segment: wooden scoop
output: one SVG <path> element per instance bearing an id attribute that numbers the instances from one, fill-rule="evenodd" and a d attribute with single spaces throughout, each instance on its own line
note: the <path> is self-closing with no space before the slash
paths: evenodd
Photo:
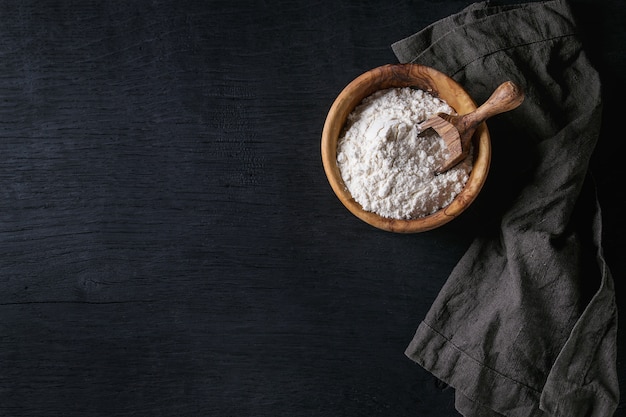
<path id="1" fill-rule="evenodd" d="M 475 110 L 467 114 L 458 116 L 441 113 L 428 119 L 419 125 L 422 131 L 432 128 L 442 137 L 450 155 L 436 172 L 438 174 L 445 172 L 459 163 L 468 155 L 471 145 L 471 139 L 477 127 L 489 117 L 514 109 L 524 101 L 524 94 L 521 88 L 511 81 L 506 81 L 496 88 L 487 101 Z"/>

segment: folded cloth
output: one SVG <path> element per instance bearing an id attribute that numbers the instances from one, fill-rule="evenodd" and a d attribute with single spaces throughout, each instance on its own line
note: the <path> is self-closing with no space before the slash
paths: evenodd
<path id="1" fill-rule="evenodd" d="M 488 120 L 493 144 L 491 173 L 477 203 L 480 228 L 476 228 L 477 237 L 451 273 L 406 350 L 406 355 L 455 389 L 457 411 L 466 416 L 553 417 L 613 416 L 619 399 L 616 359 L 617 312 L 613 280 L 603 256 L 601 241 L 601 213 L 588 164 L 599 137 L 602 106 L 600 78 L 586 56 L 577 33 L 576 22 L 566 1 L 549 1 L 496 7 L 482 1 L 391 45 L 400 62 L 413 62 L 437 68 L 460 82 L 478 103 L 483 103 L 495 88 L 506 79 L 522 85 L 527 97 L 519 108 Z"/>

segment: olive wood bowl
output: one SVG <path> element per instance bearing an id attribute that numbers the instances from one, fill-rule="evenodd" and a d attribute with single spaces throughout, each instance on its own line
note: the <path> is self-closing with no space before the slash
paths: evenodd
<path id="1" fill-rule="evenodd" d="M 481 190 L 488 174 L 491 158 L 491 143 L 487 125 L 483 122 L 477 129 L 472 138 L 473 152 L 473 167 L 469 178 L 463 189 L 449 205 L 430 215 L 412 219 L 395 219 L 383 217 L 373 212 L 366 211 L 354 200 L 344 183 L 337 164 L 337 146 L 338 140 L 343 131 L 348 116 L 363 99 L 378 90 L 407 86 L 421 89 L 445 101 L 461 116 L 476 109 L 476 103 L 459 83 L 443 73 L 430 67 L 417 64 L 388 64 L 370 70 L 357 77 L 344 88 L 337 97 L 330 108 L 323 127 L 321 145 L 322 162 L 326 176 L 335 194 L 347 209 L 357 217 L 372 226 L 387 231 L 399 233 L 414 233 L 427 231 L 442 226 L 458 216 L 471 205 Z"/>

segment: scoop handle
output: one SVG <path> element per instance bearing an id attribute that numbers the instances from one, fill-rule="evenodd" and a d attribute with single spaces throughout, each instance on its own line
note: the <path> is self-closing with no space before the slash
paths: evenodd
<path id="1" fill-rule="evenodd" d="M 476 126 L 492 116 L 517 108 L 524 100 L 524 94 L 522 89 L 512 81 L 506 81 L 498 86 L 484 104 L 480 106 L 474 111 L 463 116 L 468 126 Z"/>

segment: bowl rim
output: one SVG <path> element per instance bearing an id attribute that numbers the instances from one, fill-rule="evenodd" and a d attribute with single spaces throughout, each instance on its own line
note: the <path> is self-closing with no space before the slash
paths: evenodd
<path id="1" fill-rule="evenodd" d="M 477 107 L 475 102 L 460 84 L 444 73 L 431 67 L 415 63 L 387 64 L 366 71 L 347 84 L 334 101 L 329 110 L 324 123 L 321 141 L 321 154 L 324 171 L 334 193 L 348 210 L 358 218 L 372 226 L 385 231 L 400 233 L 416 233 L 431 230 L 450 222 L 468 208 L 478 195 L 486 180 L 491 160 L 491 143 L 489 131 L 485 122 L 478 127 L 472 139 L 474 147 L 473 166 L 470 176 L 463 189 L 450 204 L 430 215 L 411 219 L 403 219 L 387 218 L 363 209 L 350 194 L 342 179 L 336 160 L 338 139 L 344 128 L 348 114 L 366 97 L 379 89 L 407 86 L 418 87 L 446 101 L 458 112 L 457 107 L 466 109 L 460 114 L 468 113 Z M 448 84 L 454 95 L 442 94 L 435 86 Z"/>

